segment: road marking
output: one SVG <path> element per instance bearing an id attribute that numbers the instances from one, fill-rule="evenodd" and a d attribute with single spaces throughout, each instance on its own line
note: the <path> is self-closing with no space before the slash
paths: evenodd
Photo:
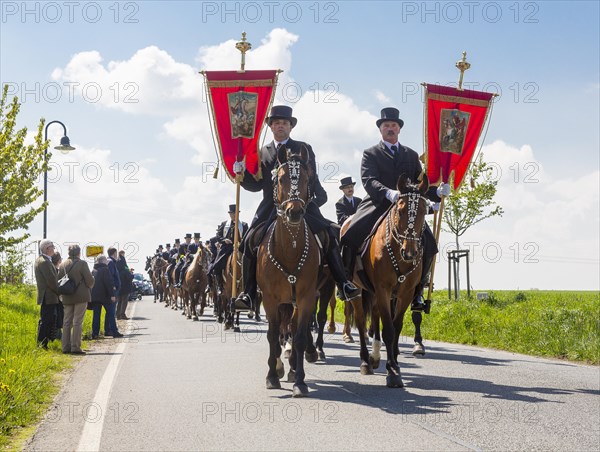
<path id="1" fill-rule="evenodd" d="M 128 341 L 122 341 L 117 347 L 103 375 L 93 399 L 92 403 L 100 409 L 100 419 L 94 422 L 85 422 L 77 450 L 81 452 L 86 452 L 90 451 L 95 452 L 100 450 L 100 445 L 106 414 L 108 410 L 108 405 L 111 389 L 117 373 L 121 359 L 124 353 Z M 133 319 L 137 303 L 134 303 L 130 313 L 131 318 Z"/>

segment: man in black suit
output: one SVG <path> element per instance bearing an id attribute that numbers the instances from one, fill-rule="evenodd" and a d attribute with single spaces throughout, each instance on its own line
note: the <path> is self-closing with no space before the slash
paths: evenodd
<path id="1" fill-rule="evenodd" d="M 215 276 L 217 285 L 217 289 L 219 296 L 223 291 L 223 272 L 226 267 L 228 257 L 233 253 L 233 246 L 235 230 L 234 226 L 236 209 L 236 205 L 232 203 L 229 207 L 228 213 L 231 220 L 225 220 L 218 226 L 215 238 L 217 243 L 220 243 L 220 247 L 209 268 L 208 276 Z M 238 224 L 239 238 L 241 239 L 248 230 L 248 224 L 238 219 Z"/>
<path id="2" fill-rule="evenodd" d="M 53 329 L 56 328 L 57 307 L 59 304 L 57 271 L 50 258 L 54 255 L 54 246 L 53 242 L 47 239 L 43 239 L 39 245 L 40 255 L 35 262 L 35 276 L 37 288 L 37 303 L 40 307 L 40 318 L 38 324 L 37 344 L 44 349 L 48 350 L 48 342 L 53 339 Z"/>
<path id="3" fill-rule="evenodd" d="M 377 221 L 398 198 L 399 194 L 396 187 L 399 176 L 405 173 L 414 184 L 422 177 L 423 170 L 417 152 L 406 146 L 401 145 L 397 140 L 404 123 L 399 117 L 399 111 L 395 108 L 390 107 L 381 110 L 381 118 L 377 120 L 376 124 L 381 134 L 382 140 L 376 145 L 364 151 L 361 166 L 361 179 L 367 195 L 358 208 L 348 229 L 340 241 L 344 247 L 344 261 L 348 263 L 348 271 L 352 271 L 357 252 Z M 426 306 L 423 300 L 423 288 L 428 280 L 430 267 L 438 250 L 434 237 L 427 223 L 421 239 L 424 247 L 422 279 L 417 287 L 411 307 L 412 311 L 423 311 Z M 436 203 L 432 205 L 433 209 L 439 208 L 439 194 L 448 190 L 449 186 L 439 187 L 431 186 L 425 196 Z"/>
<path id="4" fill-rule="evenodd" d="M 345 220 L 356 212 L 358 206 L 363 199 L 354 196 L 354 185 L 357 183 L 352 180 L 352 177 L 345 177 L 340 180 L 340 188 L 345 195 L 336 202 L 336 212 L 338 224 L 341 226 Z"/>
<path id="5" fill-rule="evenodd" d="M 323 217 L 319 209 L 327 200 L 327 195 L 320 182 L 317 175 L 314 151 L 309 144 L 291 139 L 290 134 L 298 120 L 292 116 L 292 108 L 285 106 L 273 106 L 270 115 L 265 119 L 272 132 L 274 140 L 261 149 L 261 164 L 262 180 L 256 180 L 253 175 L 245 171 L 242 187 L 253 192 L 263 191 L 263 199 L 258 208 L 249 230 L 254 231 L 259 225 L 274 220 L 276 215 L 273 194 L 273 182 L 270 174 L 277 164 L 277 150 L 280 145 L 294 152 L 304 147 L 308 150 L 309 158 L 309 164 L 315 177 L 315 183 L 313 189 L 313 199 L 308 202 L 304 218 L 314 235 L 326 230 L 330 237 L 329 247 L 325 252 L 325 258 L 345 300 L 356 298 L 360 294 L 360 290 L 347 279 L 342 262 L 336 235 L 330 227 L 331 222 Z M 243 255 L 243 270 L 244 290 L 236 300 L 236 308 L 249 309 L 256 296 L 256 250 L 252 249 L 247 238 L 244 242 Z M 237 162 L 238 167 L 233 169 L 238 173 L 244 171 L 243 162 Z M 245 236 L 250 237 L 250 233 Z"/>

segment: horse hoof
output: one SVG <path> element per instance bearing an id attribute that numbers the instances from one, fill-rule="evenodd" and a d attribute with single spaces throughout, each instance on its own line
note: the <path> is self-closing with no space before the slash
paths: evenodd
<path id="1" fill-rule="evenodd" d="M 188 318 L 186 319 L 192 319 L 192 316 L 190 315 L 185 316 Z"/>
<path id="2" fill-rule="evenodd" d="M 329 325 L 328 328 L 328 333 L 332 334 L 336 332 L 336 326 L 334 325 Z"/>
<path id="3" fill-rule="evenodd" d="M 233 325 L 227 322 L 225 322 L 224 329 L 227 330 L 231 329 L 233 326 Z"/>
<path id="4" fill-rule="evenodd" d="M 294 370 L 290 370 L 288 373 L 287 380 L 287 382 L 295 382 L 296 374 Z"/>
<path id="5" fill-rule="evenodd" d="M 415 344 L 412 353 L 415 356 L 424 356 L 425 354 L 425 347 L 422 345 L 424 344 L 416 343 Z"/>
<path id="6" fill-rule="evenodd" d="M 326 361 L 326 357 L 324 352 L 321 350 L 319 350 L 318 353 L 318 360 L 321 361 Z"/>
<path id="7" fill-rule="evenodd" d="M 233 331 L 237 333 L 241 332 L 241 331 L 240 327 L 236 326 L 235 326 L 233 330 Z"/>
<path id="8" fill-rule="evenodd" d="M 352 336 L 350 335 L 346 335 L 346 333 L 343 337 L 344 342 L 347 343 L 353 343 L 355 342 Z"/>
<path id="9" fill-rule="evenodd" d="M 285 368 L 283 362 L 280 360 L 277 361 L 276 367 L 277 377 L 280 379 L 284 377 L 285 375 Z"/>
<path id="10" fill-rule="evenodd" d="M 193 322 L 194 321 L 198 321 L 199 319 L 199 317 L 195 315 L 195 316 L 192 317 Z"/>
<path id="11" fill-rule="evenodd" d="M 305 358 L 308 363 L 315 363 L 318 359 L 318 354 L 316 350 L 313 352 L 305 352 Z"/>
<path id="12" fill-rule="evenodd" d="M 360 373 L 363 375 L 373 375 L 374 373 L 373 368 L 369 363 L 363 362 L 360 367 Z"/>
<path id="13" fill-rule="evenodd" d="M 266 379 L 266 388 L 269 389 L 281 389 L 281 385 L 279 379 L 275 377 L 269 377 L 269 375 Z"/>
<path id="14" fill-rule="evenodd" d="M 388 375 L 386 378 L 386 386 L 389 388 L 401 388 L 404 386 L 400 375 Z"/>
<path id="15" fill-rule="evenodd" d="M 306 384 L 296 384 L 293 386 L 293 390 L 292 397 L 297 398 L 308 397 L 308 392 L 309 394 L 308 388 Z"/>
<path id="16" fill-rule="evenodd" d="M 221 317 L 217 317 L 217 319 L 216 319 L 218 323 L 223 323 L 224 319 Z"/>
<path id="17" fill-rule="evenodd" d="M 185 311 L 183 310 L 182 309 L 181 315 L 186 315 Z M 189 316 L 188 318 L 190 318 Z"/>
<path id="18" fill-rule="evenodd" d="M 376 359 L 371 355 L 369 355 L 369 362 L 373 369 L 378 369 L 380 364 L 380 359 Z"/>
<path id="19" fill-rule="evenodd" d="M 154 304 L 155 303 L 158 301 L 154 300 Z"/>
<path id="20" fill-rule="evenodd" d="M 284 359 L 289 359 L 291 355 L 291 350 L 285 350 L 284 353 Z"/>
<path id="21" fill-rule="evenodd" d="M 257 314 L 255 317 L 256 322 L 261 322 L 262 320 L 261 316 Z"/>

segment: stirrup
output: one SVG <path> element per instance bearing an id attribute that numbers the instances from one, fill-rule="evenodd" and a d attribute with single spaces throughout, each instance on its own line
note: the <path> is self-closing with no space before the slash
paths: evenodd
<path id="1" fill-rule="evenodd" d="M 345 301 L 351 301 L 357 298 L 361 295 L 361 290 L 355 286 L 352 282 L 348 281 L 346 281 L 342 286 L 342 292 L 343 298 L 341 298 Z"/>

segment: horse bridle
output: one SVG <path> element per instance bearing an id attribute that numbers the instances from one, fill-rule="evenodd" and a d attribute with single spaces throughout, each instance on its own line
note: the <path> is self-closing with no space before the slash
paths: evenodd
<path id="1" fill-rule="evenodd" d="M 285 214 L 285 206 L 291 202 L 302 202 L 302 217 L 306 212 L 306 206 L 307 202 L 300 197 L 299 185 L 302 163 L 295 159 L 288 160 L 277 166 L 273 171 L 273 197 L 277 211 L 277 215 L 282 218 L 285 227 L 293 238 L 293 247 L 296 247 L 296 238 L 290 228 L 291 224 L 288 224 L 287 218 Z M 304 247 L 299 261 L 294 273 L 288 272 L 278 260 L 273 255 L 271 251 L 271 245 L 274 239 L 275 223 L 272 224 L 267 245 L 267 254 L 273 265 L 285 275 L 291 287 L 291 296 L 292 304 L 296 305 L 296 288 L 297 278 L 306 261 L 310 249 L 309 245 L 310 241 L 308 235 L 308 225 L 303 217 L 302 220 L 297 226 L 304 225 Z M 277 202 L 278 198 L 278 190 L 279 170 L 287 165 L 289 169 L 290 185 L 290 189 L 286 199 L 280 203 Z M 308 183 L 307 192 L 309 202 L 311 198 L 310 182 Z"/>
<path id="2" fill-rule="evenodd" d="M 302 203 L 303 216 L 306 212 L 306 201 L 300 197 L 299 183 L 302 164 L 299 160 L 292 159 L 278 165 L 273 171 L 273 197 L 277 211 L 277 215 L 285 218 L 285 206 L 291 202 L 298 202 Z M 279 170 L 287 165 L 289 169 L 290 189 L 286 199 L 280 203 L 277 202 L 278 196 L 278 190 Z M 307 199 L 310 200 L 312 196 L 309 183 L 307 187 L 308 193 Z"/>
<path id="3" fill-rule="evenodd" d="M 392 211 L 398 212 L 397 202 L 389 211 L 386 220 L 386 237 L 385 246 L 396 274 L 397 278 L 399 284 L 403 283 L 406 279 L 417 267 L 422 256 L 423 252 L 422 246 L 418 246 L 418 254 L 416 259 L 412 259 L 413 267 L 407 273 L 402 274 L 399 267 L 398 262 L 391 246 L 391 242 L 390 238 L 393 238 L 398 244 L 400 248 L 400 257 L 405 262 L 409 262 L 404 256 L 401 239 L 420 242 L 420 239 L 425 227 L 425 221 L 419 233 L 415 228 L 415 225 L 420 199 L 426 200 L 420 193 L 414 192 L 410 192 L 399 195 L 399 199 L 404 197 L 408 199 L 408 220 L 407 227 L 403 234 L 398 231 L 392 217 Z"/>

